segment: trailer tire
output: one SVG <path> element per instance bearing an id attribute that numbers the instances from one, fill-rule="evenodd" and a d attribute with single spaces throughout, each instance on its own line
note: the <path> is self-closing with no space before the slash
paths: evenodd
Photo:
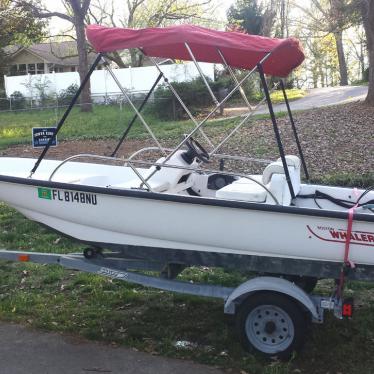
<path id="1" fill-rule="evenodd" d="M 236 316 L 236 332 L 244 348 L 250 352 L 256 351 L 268 357 L 285 360 L 289 359 L 294 351 L 298 351 L 303 346 L 307 325 L 307 321 L 303 312 L 297 303 L 291 298 L 281 294 L 273 292 L 267 292 L 265 293 L 258 293 L 248 296 L 246 300 L 242 303 Z"/>

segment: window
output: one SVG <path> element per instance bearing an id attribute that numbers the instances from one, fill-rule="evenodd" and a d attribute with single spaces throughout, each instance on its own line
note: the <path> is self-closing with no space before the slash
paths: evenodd
<path id="1" fill-rule="evenodd" d="M 37 74 L 44 74 L 44 63 L 38 63 L 36 64 L 37 66 Z"/>
<path id="2" fill-rule="evenodd" d="M 75 72 L 75 67 L 71 67 L 71 72 Z"/>
<path id="3" fill-rule="evenodd" d="M 27 71 L 26 64 L 19 64 L 18 67 L 18 75 L 26 75 L 27 73 Z"/>
<path id="4" fill-rule="evenodd" d="M 14 76 L 18 74 L 18 72 L 17 65 L 11 65 L 9 69 L 9 74 L 10 76 Z"/>
<path id="5" fill-rule="evenodd" d="M 27 65 L 28 71 L 28 73 L 32 75 L 34 75 L 36 71 L 35 66 L 35 64 L 29 64 Z"/>

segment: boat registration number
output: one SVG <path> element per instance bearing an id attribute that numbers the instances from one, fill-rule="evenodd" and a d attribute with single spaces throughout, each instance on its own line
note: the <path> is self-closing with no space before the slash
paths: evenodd
<path id="1" fill-rule="evenodd" d="M 76 203 L 93 205 L 97 205 L 97 195 L 92 193 L 73 191 L 69 191 L 57 189 L 54 189 L 38 187 L 37 190 L 38 194 L 38 198 L 43 199 L 50 200 L 54 200 L 72 203 Z"/>

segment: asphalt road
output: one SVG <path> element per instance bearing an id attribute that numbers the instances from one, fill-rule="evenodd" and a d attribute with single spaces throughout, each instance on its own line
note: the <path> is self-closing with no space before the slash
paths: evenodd
<path id="1" fill-rule="evenodd" d="M 366 96 L 368 88 L 367 86 L 340 86 L 336 87 L 331 87 L 311 89 L 307 92 L 306 96 L 300 99 L 290 102 L 291 111 L 301 110 L 305 110 L 320 107 L 343 104 L 354 101 L 364 100 Z M 226 108 L 225 111 L 226 115 L 233 116 L 241 115 L 248 112 L 246 107 L 238 107 L 236 108 Z M 285 112 L 287 109 L 285 104 L 274 104 L 273 108 L 275 112 Z M 262 105 L 256 112 L 256 114 L 268 114 L 268 109 L 267 105 Z"/>
<path id="2" fill-rule="evenodd" d="M 118 374 L 202 374 L 224 374 L 220 370 L 188 361 L 159 357 L 125 348 L 119 348 L 62 335 L 32 330 L 22 326 L 4 323 L 0 323 L 0 374 L 95 374 L 99 373 Z"/>
<path id="3" fill-rule="evenodd" d="M 343 104 L 353 101 L 363 100 L 366 96 L 368 90 L 368 86 L 340 86 L 338 87 L 330 87 L 313 89 L 309 90 L 306 96 L 300 99 L 291 102 L 290 105 L 292 110 L 303 110 L 327 106 Z M 278 104 L 273 107 L 277 111 L 286 111 L 287 109 L 285 104 Z"/>

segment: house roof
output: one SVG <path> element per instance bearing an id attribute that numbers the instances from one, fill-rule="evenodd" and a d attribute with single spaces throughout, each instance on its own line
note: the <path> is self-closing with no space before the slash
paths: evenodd
<path id="1" fill-rule="evenodd" d="M 48 62 L 60 65 L 71 66 L 78 66 L 78 57 L 77 46 L 75 41 L 64 41 L 62 42 L 53 42 L 34 44 L 30 46 L 26 47 L 14 46 L 9 46 L 5 48 L 5 52 L 9 54 L 11 58 L 22 51 L 26 51 L 39 57 Z M 96 53 L 90 52 L 88 55 L 88 63 L 92 64 L 96 57 Z"/>

